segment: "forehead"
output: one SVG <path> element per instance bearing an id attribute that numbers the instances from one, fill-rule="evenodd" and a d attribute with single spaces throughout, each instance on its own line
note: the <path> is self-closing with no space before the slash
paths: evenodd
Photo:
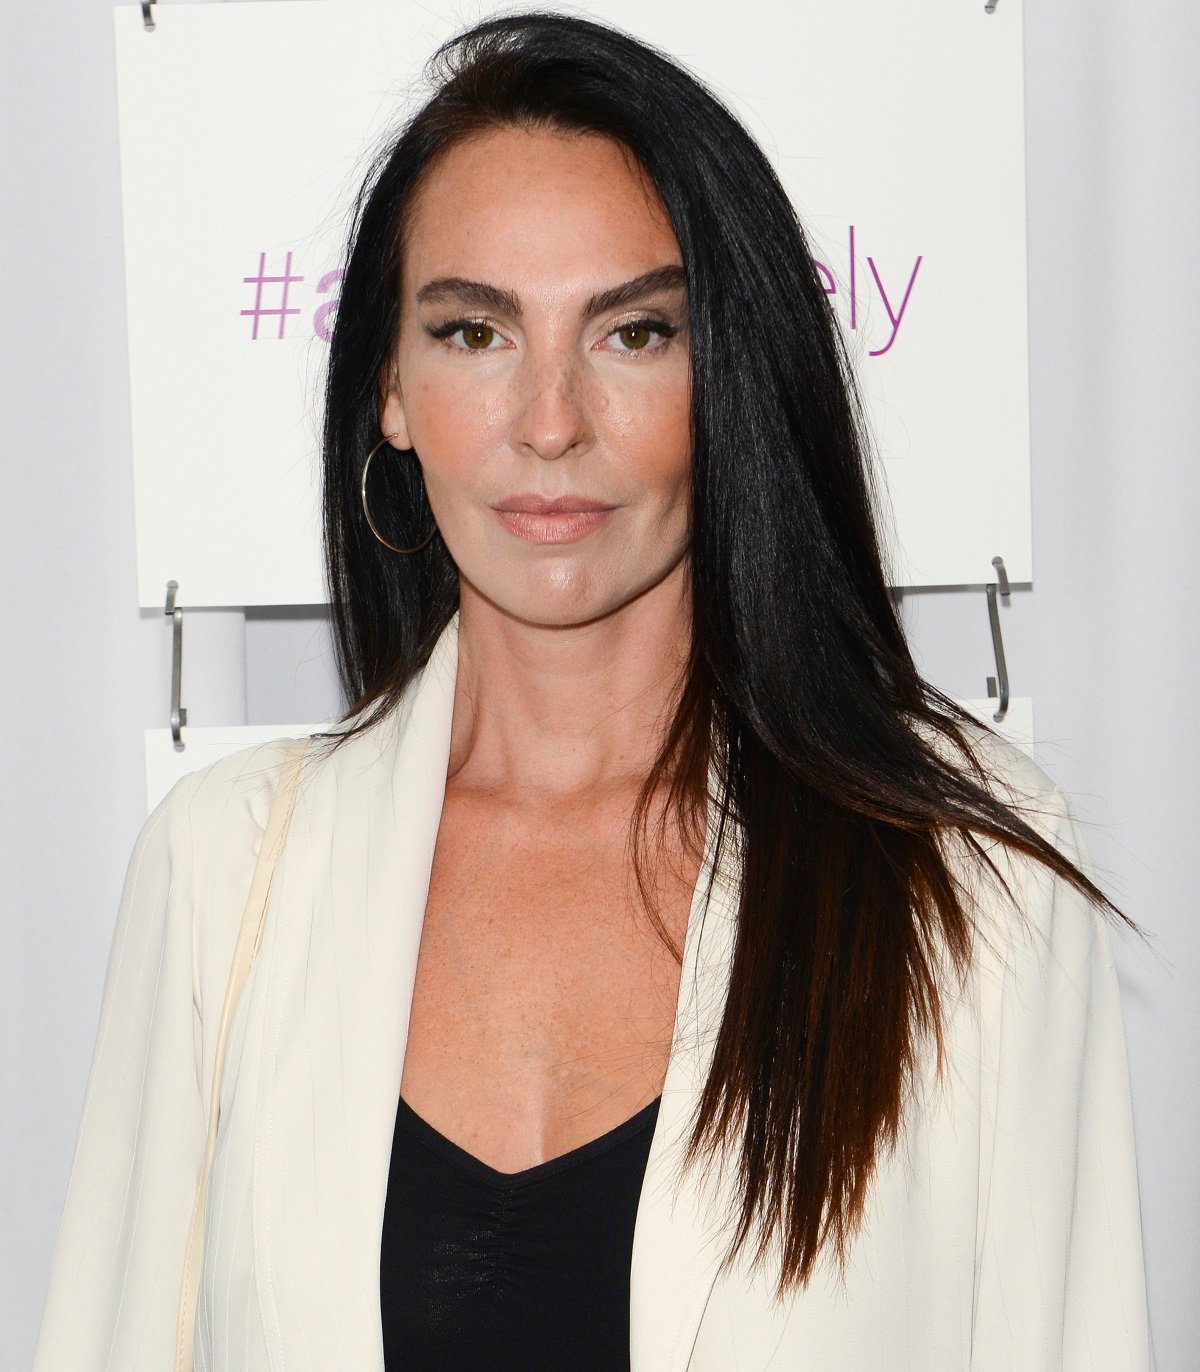
<path id="1" fill-rule="evenodd" d="M 540 129 L 507 128 L 474 135 L 454 145 L 429 168 L 410 205 L 403 274 L 404 291 L 410 295 L 432 276 L 457 275 L 527 290 L 535 286 L 591 290 L 681 258 L 673 229 L 655 188 L 629 149 L 603 135 Z"/>

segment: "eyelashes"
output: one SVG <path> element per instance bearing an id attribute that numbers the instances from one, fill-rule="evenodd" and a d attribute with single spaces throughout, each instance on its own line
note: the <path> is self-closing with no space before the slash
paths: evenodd
<path id="1" fill-rule="evenodd" d="M 666 351 L 671 339 L 679 333 L 678 327 L 661 318 L 648 316 L 625 322 L 611 330 L 607 337 L 633 330 L 645 330 L 658 334 L 662 341 L 656 345 L 639 348 L 618 348 L 613 351 L 633 357 L 646 356 L 656 356 Z M 426 332 L 435 340 L 446 341 L 460 331 L 485 331 L 501 336 L 498 329 L 485 318 L 475 317 L 458 317 L 437 325 L 424 325 Z M 485 347 L 474 348 L 448 344 L 454 352 L 485 354 L 496 349 Z"/>

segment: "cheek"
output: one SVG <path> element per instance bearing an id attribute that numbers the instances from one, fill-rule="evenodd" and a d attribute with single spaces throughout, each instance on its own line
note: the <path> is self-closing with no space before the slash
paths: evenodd
<path id="1" fill-rule="evenodd" d="M 451 483 L 479 470 L 480 458 L 492 450 L 504 427 L 503 415 L 486 387 L 465 385 L 461 377 L 441 375 L 435 368 L 432 373 L 416 380 L 409 389 L 407 415 L 410 436 L 428 480 Z"/>
<path id="2" fill-rule="evenodd" d="M 644 488 L 660 493 L 664 499 L 676 500 L 688 487 L 692 447 L 690 398 L 685 385 L 659 391 L 653 396 L 634 397 L 633 402 L 618 414 L 610 412 L 610 434 L 614 447 L 622 456 L 622 463 Z"/>

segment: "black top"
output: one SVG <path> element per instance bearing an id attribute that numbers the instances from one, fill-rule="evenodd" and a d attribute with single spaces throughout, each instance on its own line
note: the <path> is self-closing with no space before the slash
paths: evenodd
<path id="1" fill-rule="evenodd" d="M 498 1172 L 449 1140 L 399 1098 L 398 1105 L 382 1233 L 380 1283 L 385 1368 L 390 1372 L 620 1372 L 629 1372 L 629 1286 L 634 1223 L 660 1097 L 609 1132 L 565 1154 L 516 1173 Z"/>

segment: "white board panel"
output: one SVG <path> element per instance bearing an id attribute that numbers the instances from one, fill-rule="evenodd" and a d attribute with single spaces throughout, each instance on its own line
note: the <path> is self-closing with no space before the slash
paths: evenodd
<path id="1" fill-rule="evenodd" d="M 348 207 L 377 139 L 423 96 L 419 67 L 440 39 L 498 6 L 452 0 L 255 0 L 158 8 L 156 30 L 145 32 L 138 4 L 115 8 L 140 602 L 161 607 L 168 577 L 180 581 L 179 603 L 193 606 L 323 602 L 317 494 L 319 393 Z M 689 0 L 607 0 L 577 9 L 631 30 L 680 57 L 738 112 L 771 157 L 809 232 L 835 309 L 857 358 L 895 515 L 892 579 L 896 585 L 975 584 L 991 578 L 991 557 L 1003 555 L 1012 581 L 1031 580 L 1023 135 L 1020 0 L 1005 0 L 989 15 L 980 0 L 925 0 L 919 7 L 888 0 L 756 0 L 745 6 L 697 6 Z"/>

